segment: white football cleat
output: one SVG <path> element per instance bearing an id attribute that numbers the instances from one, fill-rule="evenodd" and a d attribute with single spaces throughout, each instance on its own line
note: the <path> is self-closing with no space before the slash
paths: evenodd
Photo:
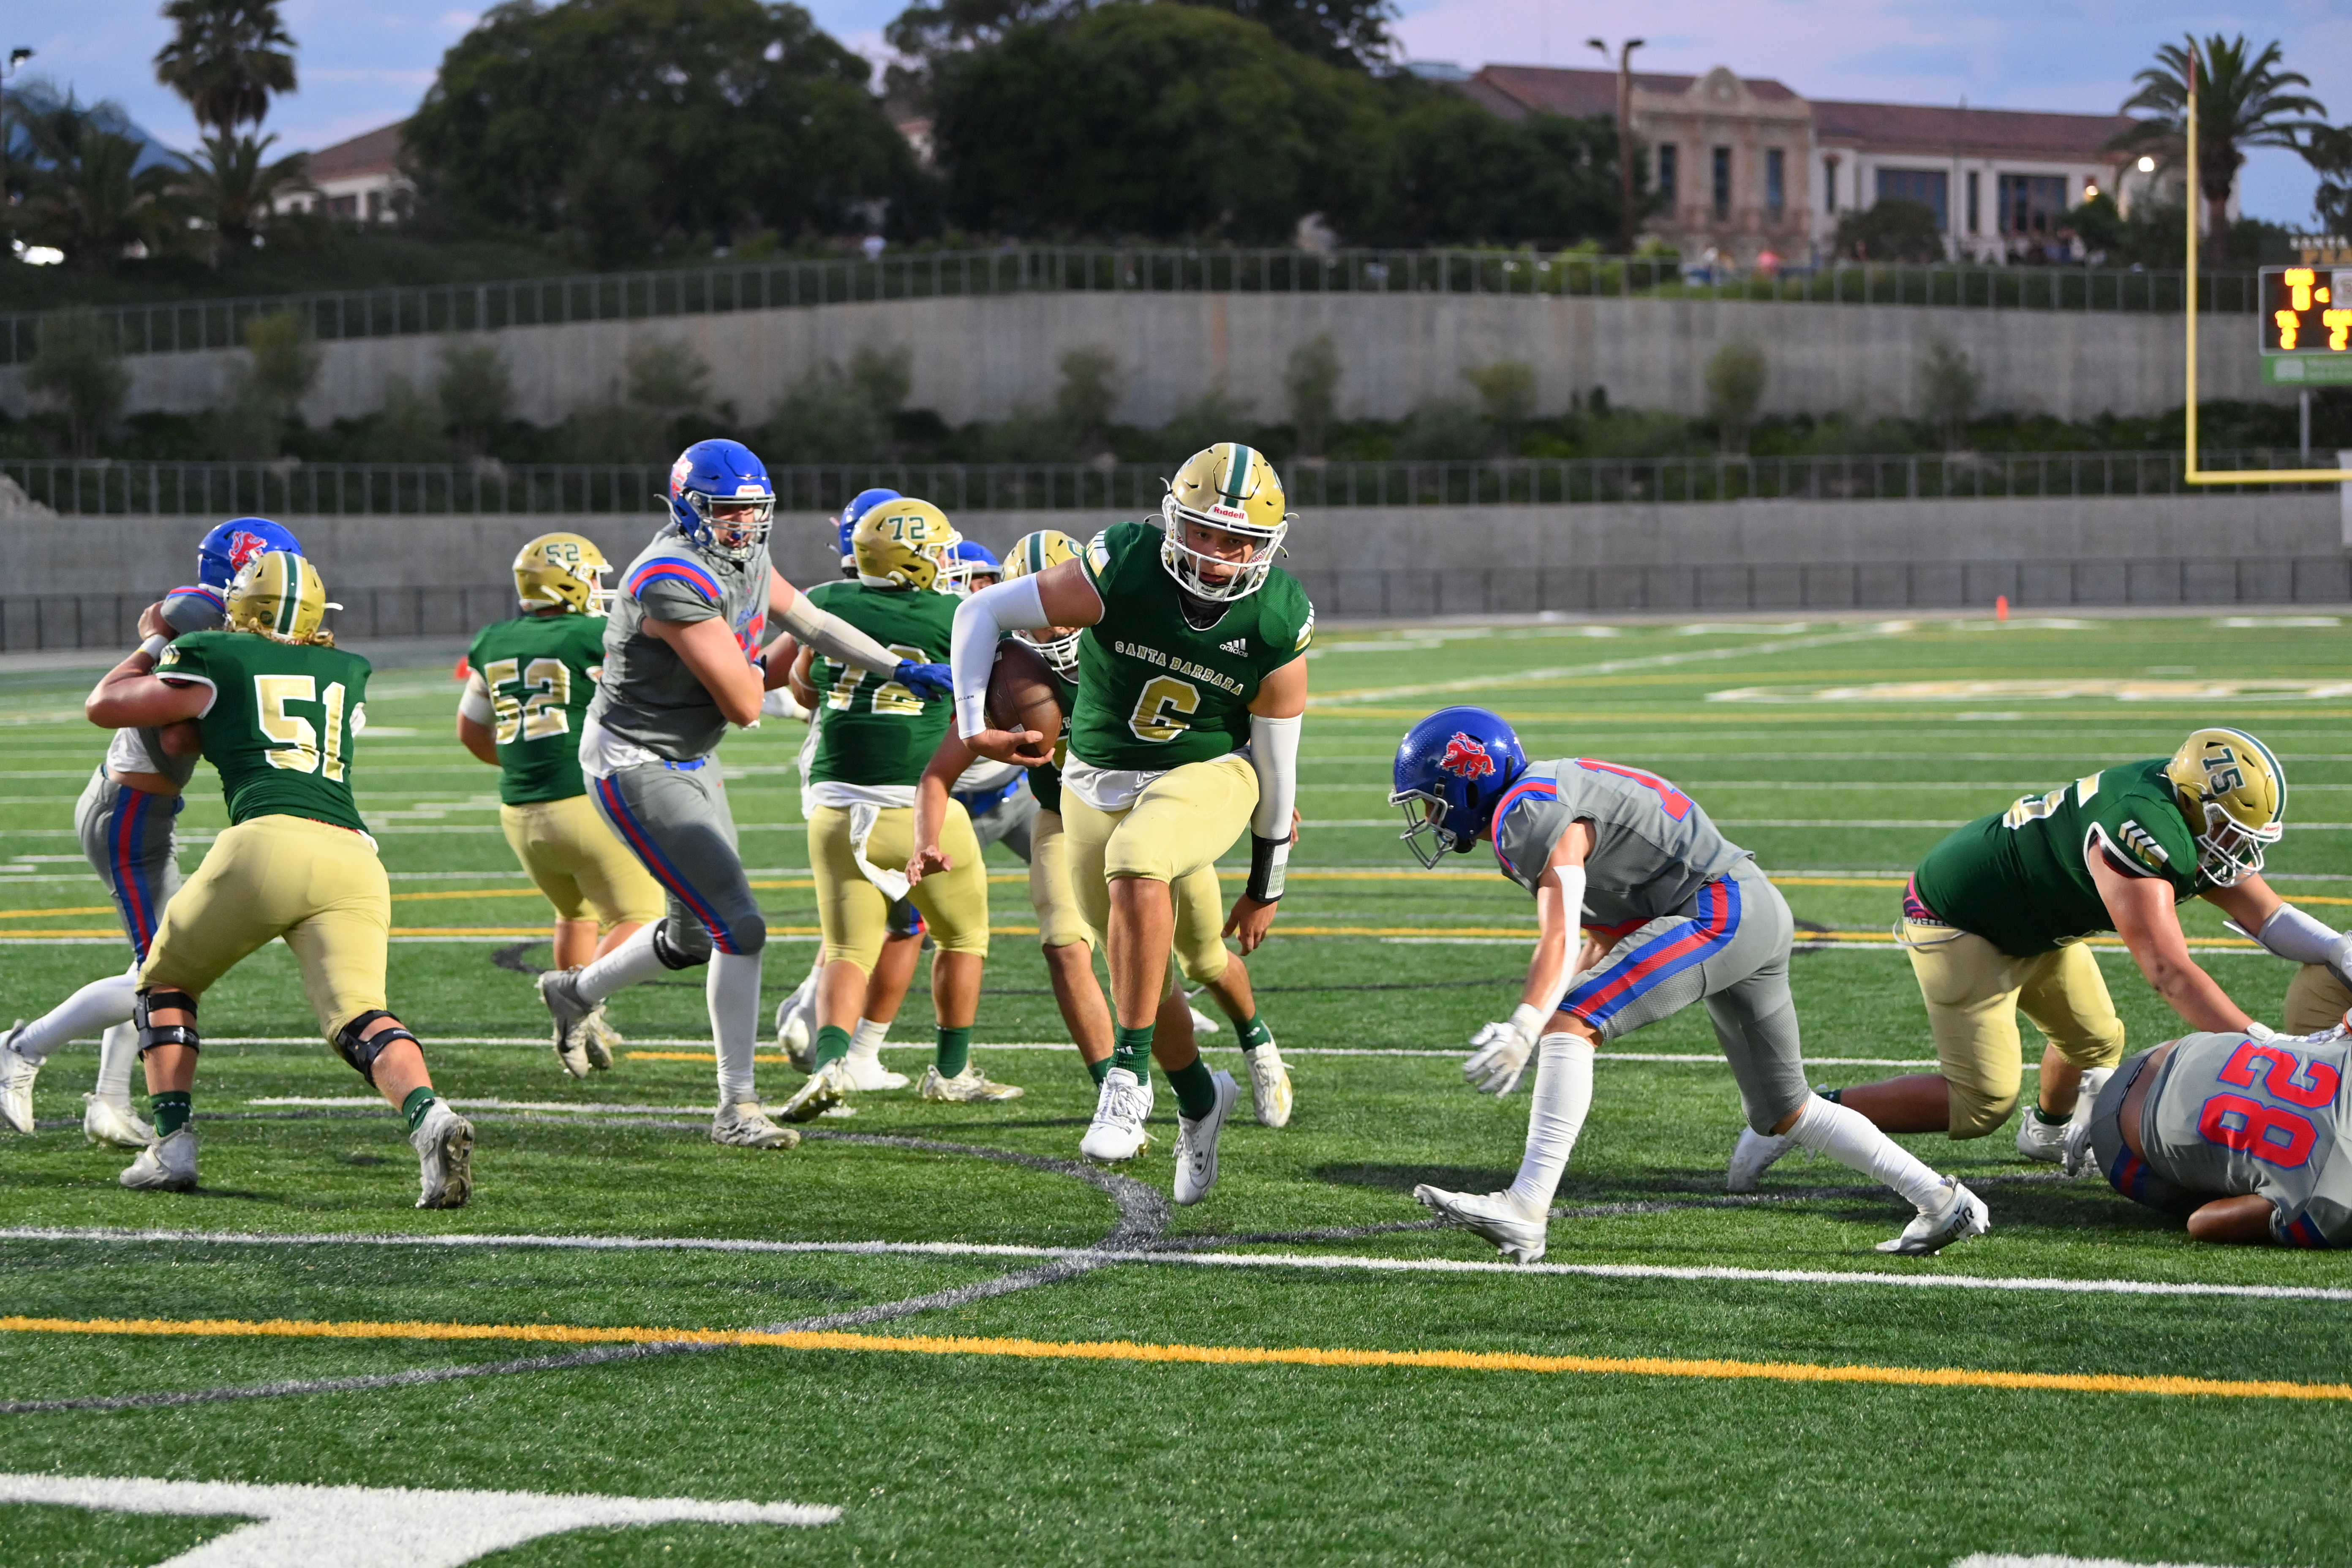
<path id="1" fill-rule="evenodd" d="M 2019 1154 L 2033 1162 L 2063 1163 L 2064 1141 L 2072 1121 L 2051 1123 L 2042 1121 L 2034 1109 L 2029 1107 L 2022 1114 L 2014 1144 Z"/>
<path id="2" fill-rule="evenodd" d="M 589 1068 L 600 1071 L 610 1070 L 614 1064 L 615 1047 L 625 1043 L 625 1037 L 609 1023 L 605 1003 L 598 1002 L 585 1018 L 582 1042 Z"/>
<path id="3" fill-rule="evenodd" d="M 1990 1217 L 1984 1203 L 1955 1178 L 1946 1177 L 1946 1197 L 1935 1210 L 1922 1210 L 1898 1237 L 1875 1245 L 1878 1252 L 1907 1256 L 1933 1255 L 1953 1243 L 1989 1232 Z"/>
<path id="4" fill-rule="evenodd" d="M 176 1131 L 142 1150 L 136 1160 L 120 1174 L 119 1183 L 129 1189 L 181 1192 L 194 1191 L 197 1184 L 197 1140 L 192 1125 L 184 1125 Z"/>
<path id="5" fill-rule="evenodd" d="M 420 1160 L 420 1195 L 415 1206 L 426 1209 L 454 1209 L 465 1206 L 471 1194 L 470 1161 L 474 1134 L 470 1122 L 455 1111 L 445 1100 L 436 1099 L 409 1139 Z"/>
<path id="6" fill-rule="evenodd" d="M 817 976 L 814 973 L 780 1002 L 774 1019 L 778 1047 L 793 1067 L 806 1074 L 814 1070 L 814 1011 L 816 997 Z"/>
<path id="7" fill-rule="evenodd" d="M 1222 1128 L 1238 1100 L 1238 1088 L 1231 1074 L 1221 1070 L 1212 1074 L 1216 1094 L 1215 1105 L 1208 1115 L 1197 1121 L 1179 1115 L 1173 1194 L 1176 1204 L 1189 1205 L 1201 1202 L 1214 1185 L 1218 1173 L 1218 1142 Z"/>
<path id="8" fill-rule="evenodd" d="M 1477 1194 L 1453 1192 L 1423 1184 L 1414 1188 L 1412 1196 L 1442 1219 L 1465 1227 L 1488 1240 L 1514 1262 L 1524 1265 L 1540 1261 L 1547 1250 L 1549 1215 L 1540 1214 L 1530 1216 L 1505 1192 Z"/>
<path id="9" fill-rule="evenodd" d="M 854 1049 L 840 1061 L 847 1088 L 862 1092 L 903 1089 L 912 1081 L 908 1076 L 890 1069 L 883 1065 L 877 1055 L 862 1055 Z"/>
<path id="10" fill-rule="evenodd" d="M 1144 1126 L 1153 1106 L 1153 1090 L 1148 1079 L 1140 1079 L 1127 1068 L 1112 1068 L 1099 1086 L 1097 1106 L 1080 1146 L 1082 1154 L 1092 1160 L 1115 1163 L 1133 1159 L 1148 1142 Z"/>
<path id="11" fill-rule="evenodd" d="M 1255 1117 L 1261 1125 L 1276 1129 L 1286 1127 L 1292 1114 L 1294 1097 L 1289 1074 L 1270 1035 L 1264 1044 L 1245 1054 Z"/>
<path id="12" fill-rule="evenodd" d="M 85 1110 L 82 1126 L 87 1142 L 131 1149 L 143 1149 L 157 1142 L 152 1127 L 135 1115 L 127 1103 L 119 1106 L 94 1093 L 84 1095 Z"/>
<path id="13" fill-rule="evenodd" d="M 747 1101 L 730 1105 L 722 1104 L 715 1114 L 710 1135 L 712 1142 L 726 1146 L 761 1149 L 792 1149 L 798 1145 L 802 1137 L 795 1129 L 776 1125 L 758 1102 Z"/>
<path id="14" fill-rule="evenodd" d="M 1761 1173 L 1796 1145 L 1793 1134 L 1773 1135 L 1758 1133 L 1751 1128 L 1742 1126 L 1727 1168 L 1726 1191 L 1738 1194 L 1756 1192 Z"/>
<path id="15" fill-rule="evenodd" d="M 2096 1068 L 2084 1070 L 2079 1084 L 2076 1106 L 2071 1120 L 2074 1122 L 2087 1124 L 2095 1113 L 2097 1098 L 2116 1070 L 2112 1068 Z"/>
<path id="16" fill-rule="evenodd" d="M 537 990 L 552 1018 L 554 1048 L 563 1068 L 575 1079 L 584 1079 L 592 1069 L 585 1042 L 588 1021 L 596 1007 L 578 994 L 575 985 L 578 969 L 543 972 L 537 979 Z"/>
<path id="17" fill-rule="evenodd" d="M 942 1076 L 935 1064 L 928 1068 L 919 1087 L 919 1097 L 926 1101 L 965 1103 L 993 1103 L 1022 1098 L 1025 1091 L 1021 1087 L 993 1082 L 975 1067 L 968 1065 L 962 1072 L 952 1078 Z"/>
<path id="18" fill-rule="evenodd" d="M 16 1039 L 24 1027 L 25 1020 L 19 1018 L 5 1033 L 0 1033 L 0 1123 L 17 1132 L 29 1135 L 36 1131 L 31 1099 L 34 1081 L 42 1065 L 18 1055 L 13 1047 Z"/>
<path id="19" fill-rule="evenodd" d="M 815 1071 L 779 1109 L 777 1114 L 788 1121 L 802 1122 L 812 1121 L 842 1103 L 854 1086 L 845 1067 L 845 1058 L 837 1058 Z"/>
<path id="20" fill-rule="evenodd" d="M 1220 1026 L 1217 1020 L 1198 1007 L 1187 1005 L 1196 1035 L 1205 1036 L 1219 1033 Z"/>

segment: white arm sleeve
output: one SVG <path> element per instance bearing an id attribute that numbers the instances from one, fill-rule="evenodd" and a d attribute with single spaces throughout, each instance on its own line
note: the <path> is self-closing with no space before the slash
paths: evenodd
<path id="1" fill-rule="evenodd" d="M 1283 841 L 1286 851 L 1296 798 L 1297 761 L 1302 725 L 1301 717 L 1268 718 L 1253 714 L 1250 720 L 1252 764 L 1258 781 L 1260 799 L 1252 818 L 1251 830 L 1256 837 Z"/>
<path id="2" fill-rule="evenodd" d="M 490 725 L 494 719 L 494 707 L 483 677 L 478 670 L 469 673 L 460 699 L 459 710 L 462 716 L 485 726 Z"/>
<path id="3" fill-rule="evenodd" d="M 2326 964 L 2342 970 L 2347 951 L 2352 949 L 2352 936 L 2343 935 L 2293 904 L 2284 904 L 2267 919 L 2255 939 L 2271 953 L 2294 963 Z"/>
<path id="4" fill-rule="evenodd" d="M 887 678 L 893 674 L 902 658 L 863 632 L 812 604 L 805 595 L 798 595 L 789 608 L 775 617 L 802 646 L 810 647 L 846 665 L 860 668 Z"/>
<path id="5" fill-rule="evenodd" d="M 1585 868 L 1580 865 L 1552 867 L 1549 872 L 1559 879 L 1565 917 L 1569 922 L 1567 956 L 1554 984 L 1538 1004 L 1523 1004 L 1512 1019 L 1531 1041 L 1538 1038 L 1541 1026 L 1551 1018 L 1570 987 L 1582 939 L 1580 921 L 1587 879 Z"/>
<path id="6" fill-rule="evenodd" d="M 1036 577 L 1031 575 L 999 583 L 971 595 L 959 605 L 954 617 L 950 655 L 959 735 L 967 738 L 989 728 L 985 710 L 987 685 L 994 662 L 997 644 L 1005 631 L 1040 628 L 1051 624 L 1045 614 Z"/>

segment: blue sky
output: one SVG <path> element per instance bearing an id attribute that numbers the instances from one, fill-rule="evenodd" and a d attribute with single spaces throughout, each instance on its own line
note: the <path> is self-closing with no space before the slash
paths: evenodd
<path id="1" fill-rule="evenodd" d="M 2163 0 L 1613 0 L 1605 6 L 1569 0 L 1407 0 L 1398 31 L 1411 56 L 1465 63 L 1598 64 L 1582 40 L 1598 29 L 1650 40 L 1636 60 L 1650 69 L 1696 71 L 1724 63 L 1746 75 L 1775 77 L 1807 96 L 2094 111 L 2115 109 L 2158 43 L 2193 28 L 2284 40 L 2290 66 L 2305 73 L 2338 123 L 2352 121 L 2352 6 L 2344 0 L 2274 0 L 2261 6 Z M 428 86 L 442 52 L 471 25 L 477 11 L 423 0 L 285 0 L 281 9 L 299 47 L 302 91 L 280 103 L 269 122 L 289 147 L 319 147 L 402 117 Z M 0 5 L 0 48 L 28 45 L 39 51 L 31 67 L 89 98 L 115 97 L 157 135 L 186 144 L 195 134 L 184 105 L 154 83 L 149 62 L 167 34 L 154 0 Z M 2300 160 L 2283 153 L 2257 153 L 2244 175 L 2243 201 L 2250 213 L 2291 224 L 2307 217 L 2313 179 Z M 810 8 L 828 32 L 879 58 L 881 29 L 904 0 L 814 0 Z"/>

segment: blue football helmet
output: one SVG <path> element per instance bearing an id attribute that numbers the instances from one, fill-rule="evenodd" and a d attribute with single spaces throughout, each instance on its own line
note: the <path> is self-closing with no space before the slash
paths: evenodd
<path id="1" fill-rule="evenodd" d="M 668 499 L 669 510 L 680 532 L 702 552 L 739 563 L 750 562 L 765 548 L 774 509 L 775 490 L 762 462 L 745 446 L 729 438 L 701 440 L 686 448 L 672 465 Z M 746 508 L 750 515 L 714 520 L 714 507 Z"/>
<path id="2" fill-rule="evenodd" d="M 857 524 L 869 510 L 886 503 L 905 499 L 899 491 L 886 488 L 872 488 L 857 493 L 842 510 L 837 520 L 837 534 L 841 569 L 845 576 L 856 576 L 857 571 L 852 542 Z"/>
<path id="3" fill-rule="evenodd" d="M 937 585 L 941 590 L 966 596 L 974 590 L 977 579 L 983 577 L 1000 581 L 1003 576 L 1003 563 L 996 554 L 976 541 L 961 537 L 954 548 L 951 563 Z"/>
<path id="4" fill-rule="evenodd" d="M 1496 805 L 1528 765 L 1523 747 L 1509 725 L 1494 712 L 1474 706 L 1444 708 L 1417 722 L 1401 742 L 1396 755 L 1390 804 L 1403 807 L 1406 829 L 1402 837 L 1426 869 L 1435 868 L 1445 852 L 1468 853 L 1488 829 Z"/>
<path id="5" fill-rule="evenodd" d="M 300 545 L 292 531 L 273 521 L 253 516 L 230 520 L 213 528 L 200 542 L 198 552 L 198 581 L 207 587 L 226 591 L 244 566 L 263 554 L 275 552 L 302 555 Z"/>

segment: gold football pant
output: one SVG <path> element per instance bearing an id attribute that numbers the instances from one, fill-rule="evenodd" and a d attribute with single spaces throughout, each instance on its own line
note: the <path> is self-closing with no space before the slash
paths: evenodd
<path id="1" fill-rule="evenodd" d="M 818 806 L 810 814 L 807 836 L 826 963 L 847 959 L 871 973 L 887 932 L 890 901 L 857 868 L 848 808 Z M 987 885 L 982 856 L 964 806 L 950 800 L 940 831 L 940 846 L 954 865 L 951 870 L 929 874 L 908 892 L 939 950 L 985 956 L 989 948 Z M 903 871 L 912 849 L 912 807 L 881 809 L 865 848 L 866 861 L 880 870 Z"/>
<path id="2" fill-rule="evenodd" d="M 2352 992 L 2324 964 L 2301 964 L 2286 992 L 2283 1029 L 2287 1033 L 2307 1035 L 2333 1028 L 2352 1006 Z"/>
<path id="3" fill-rule="evenodd" d="M 664 892 L 635 855 L 620 841 L 585 794 L 565 799 L 500 807 L 503 832 L 522 867 L 549 901 L 558 921 L 583 921 L 593 910 L 601 936 L 622 923 L 650 923 L 662 918 L 666 908 Z"/>
<path id="4" fill-rule="evenodd" d="M 2022 1041 L 2015 1015 L 2022 1012 L 2067 1061 L 2082 1068 L 2114 1067 L 2125 1057 L 2125 1034 L 2095 956 L 2079 942 L 2026 959 L 2009 955 L 1983 938 L 1948 926 L 1905 921 L 1900 928 L 1927 1008 L 1949 1102 L 1948 1136 L 1957 1141 L 1986 1135 L 2003 1124 L 2016 1106 L 2021 1079 Z"/>
<path id="5" fill-rule="evenodd" d="M 1108 931 L 1111 880 L 1125 877 L 1168 883 L 1175 913 L 1174 952 L 1187 978 L 1197 985 L 1222 976 L 1230 957 L 1221 937 L 1223 910 L 1214 861 L 1245 831 L 1257 803 L 1256 777 L 1246 759 L 1232 756 L 1176 767 L 1147 785 L 1127 810 L 1105 813 L 1090 805 L 1065 781 L 1063 798 L 1064 826 L 1069 842 L 1072 882 L 1085 917 L 1096 931 Z"/>
<path id="6" fill-rule="evenodd" d="M 386 1009 L 385 977 L 390 918 L 388 880 L 371 840 L 357 832 L 303 817 L 270 814 L 231 826 L 215 838 L 198 869 L 172 900 L 140 975 L 141 986 L 180 990 L 200 998 L 228 970 L 272 940 L 282 937 L 296 957 L 311 1006 L 329 1042 L 358 1016 Z"/>
<path id="7" fill-rule="evenodd" d="M 1102 943 L 1077 897 L 1071 871 L 1069 840 L 1061 813 L 1040 808 L 1030 820 L 1029 890 L 1032 906 L 1039 923 L 1040 946 L 1049 948 L 1082 943 L 1098 951 Z"/>

